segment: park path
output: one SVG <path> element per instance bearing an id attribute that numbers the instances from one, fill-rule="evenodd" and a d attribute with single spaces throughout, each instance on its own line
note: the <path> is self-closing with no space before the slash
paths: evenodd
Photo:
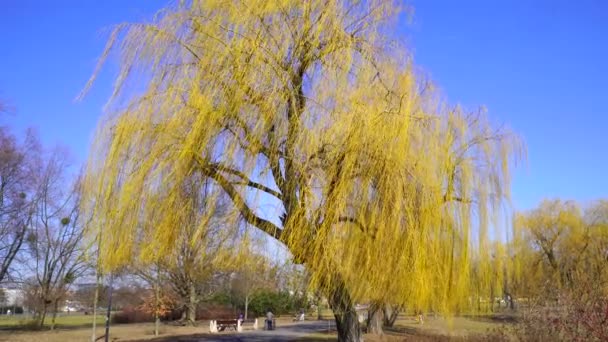
<path id="1" fill-rule="evenodd" d="M 318 333 L 327 333 L 328 329 L 335 330 L 335 325 L 334 321 L 323 320 L 321 321 L 312 321 L 292 323 L 279 326 L 274 330 L 270 331 L 262 330 L 246 330 L 240 333 L 231 332 L 225 333 L 220 333 L 203 337 L 180 338 L 178 342 L 204 342 L 219 341 L 252 342 L 279 342 L 306 341 L 311 334 Z"/>

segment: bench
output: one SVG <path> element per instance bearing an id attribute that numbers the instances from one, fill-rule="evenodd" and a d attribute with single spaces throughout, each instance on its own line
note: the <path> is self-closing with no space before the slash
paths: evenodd
<path id="1" fill-rule="evenodd" d="M 216 320 L 210 320 L 210 333 L 216 333 L 227 330 L 233 330 L 238 332 L 242 332 L 242 328 L 243 324 L 252 324 L 254 330 L 257 330 L 258 326 L 258 320 L 256 319 L 241 320 L 237 319 L 220 319 Z"/>
<path id="2" fill-rule="evenodd" d="M 221 319 L 219 320 L 211 320 L 210 323 L 210 331 L 213 332 L 218 332 L 226 330 L 231 330 L 238 331 L 240 327 L 240 323 L 239 320 L 235 319 Z"/>

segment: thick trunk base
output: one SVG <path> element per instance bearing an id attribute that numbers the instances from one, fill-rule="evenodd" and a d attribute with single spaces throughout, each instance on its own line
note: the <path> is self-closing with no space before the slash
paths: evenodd
<path id="1" fill-rule="evenodd" d="M 372 305 L 368 311 L 367 332 L 372 334 L 379 335 L 383 335 L 383 329 L 384 313 L 382 309 L 381 305 Z"/>
<path id="2" fill-rule="evenodd" d="M 338 341 L 343 342 L 363 342 L 363 337 L 361 333 L 360 323 L 359 323 L 357 314 L 354 310 L 340 314 L 334 314 L 336 322 L 338 333 Z"/>
<path id="3" fill-rule="evenodd" d="M 383 314 L 384 326 L 387 327 L 393 327 L 395 322 L 398 317 L 399 313 L 401 309 L 399 306 L 394 306 L 390 304 L 385 304 L 383 307 Z"/>
<path id="4" fill-rule="evenodd" d="M 357 314 L 354 307 L 354 304 L 347 290 L 342 285 L 332 292 L 329 298 L 329 304 L 334 313 L 338 334 L 338 341 L 343 342 L 363 342 L 363 337 L 361 333 L 361 329 Z"/>
<path id="5" fill-rule="evenodd" d="M 189 301 L 187 310 L 187 323 L 193 326 L 196 324 L 196 318 L 197 300 L 196 291 L 194 283 L 190 283 L 189 294 Z"/>

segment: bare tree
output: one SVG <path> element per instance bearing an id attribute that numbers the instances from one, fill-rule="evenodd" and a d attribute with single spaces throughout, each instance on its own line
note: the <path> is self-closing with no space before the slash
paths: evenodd
<path id="1" fill-rule="evenodd" d="M 148 196 L 149 203 L 160 201 L 169 201 L 174 204 L 170 210 L 160 211 L 147 203 L 141 207 L 140 223 L 141 233 L 136 237 L 142 241 L 148 241 L 155 236 L 147 234 L 158 226 L 180 227 L 176 234 L 168 238 L 176 240 L 175 248 L 167 249 L 152 248 L 153 244 L 148 244 L 137 250 L 132 252 L 134 256 L 130 269 L 153 288 L 160 297 L 160 280 L 169 284 L 182 310 L 181 320 L 188 324 L 195 324 L 197 308 L 200 302 L 211 298 L 218 289 L 222 279 L 227 273 L 222 267 L 228 268 L 231 253 L 224 253 L 222 248 L 233 241 L 231 231 L 226 229 L 223 221 L 228 200 L 216 202 L 217 191 L 210 186 L 211 182 L 201 177 L 193 176 L 181 183 L 175 191 L 160 187 Z M 154 255 L 153 261 L 142 260 L 142 256 Z"/>
<path id="2" fill-rule="evenodd" d="M 146 282 L 153 290 L 154 294 L 154 302 L 152 310 L 154 315 L 154 320 L 155 324 L 154 329 L 154 335 L 158 337 L 160 328 L 160 317 L 163 310 L 162 305 L 163 286 L 164 278 L 166 272 L 163 272 L 163 268 L 162 263 L 158 262 L 151 265 L 140 266 L 140 265 L 130 267 L 134 275 Z"/>
<path id="3" fill-rule="evenodd" d="M 13 263 L 22 247 L 26 235 L 26 231 L 32 220 L 36 198 L 36 186 L 33 172 L 37 167 L 39 161 L 40 151 L 38 139 L 32 130 L 28 130 L 23 143 L 19 143 L 15 136 L 5 127 L 0 127 L 0 282 L 10 275 Z"/>
<path id="4" fill-rule="evenodd" d="M 54 329 L 56 314 L 61 300 L 65 299 L 67 289 L 87 268 L 82 244 L 84 223 L 79 210 L 79 188 L 78 183 L 72 186 L 67 183 L 65 178 L 68 166 L 65 155 L 60 151 L 56 151 L 50 155 L 40 173 L 40 197 L 37 203 L 35 217 L 32 228 L 27 238 L 30 247 L 31 265 L 38 286 L 37 297 L 40 303 L 37 315 L 39 326 L 43 326 L 50 304 L 53 308 L 51 328 Z"/>
<path id="5" fill-rule="evenodd" d="M 181 300 L 183 305 L 182 320 L 191 324 L 195 323 L 197 306 L 203 300 L 211 297 L 217 290 L 215 278 L 222 275 L 222 272 L 218 272 L 218 263 L 223 261 L 219 251 L 225 244 L 230 236 L 223 227 L 222 216 L 226 210 L 225 205 L 209 200 L 215 196 L 208 182 L 194 176 L 182 189 L 186 203 L 191 207 L 186 212 L 179 235 L 177 248 L 167 255 L 167 276 L 172 287 Z"/>
<path id="6" fill-rule="evenodd" d="M 231 281 L 232 296 L 236 299 L 238 304 L 242 303 L 244 306 L 244 318 L 248 320 L 249 312 L 249 304 L 258 291 L 265 289 L 269 289 L 276 288 L 276 273 L 277 269 L 273 267 L 267 257 L 258 254 L 250 253 L 245 259 L 240 262 L 236 272 L 234 272 Z"/>

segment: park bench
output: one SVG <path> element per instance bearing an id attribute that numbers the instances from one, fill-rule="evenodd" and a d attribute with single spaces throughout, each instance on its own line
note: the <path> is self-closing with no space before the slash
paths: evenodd
<path id="1" fill-rule="evenodd" d="M 238 331 L 240 327 L 240 323 L 239 320 L 235 319 L 220 319 L 218 320 L 211 320 L 210 323 L 210 331 L 213 332 L 218 332 L 227 330 L 231 330 Z"/>
<path id="2" fill-rule="evenodd" d="M 231 330 L 241 332 L 243 324 L 252 324 L 253 329 L 257 331 L 258 323 L 257 319 L 240 320 L 238 319 L 219 319 L 217 320 L 210 320 L 210 332 L 215 333 L 227 330 Z"/>

